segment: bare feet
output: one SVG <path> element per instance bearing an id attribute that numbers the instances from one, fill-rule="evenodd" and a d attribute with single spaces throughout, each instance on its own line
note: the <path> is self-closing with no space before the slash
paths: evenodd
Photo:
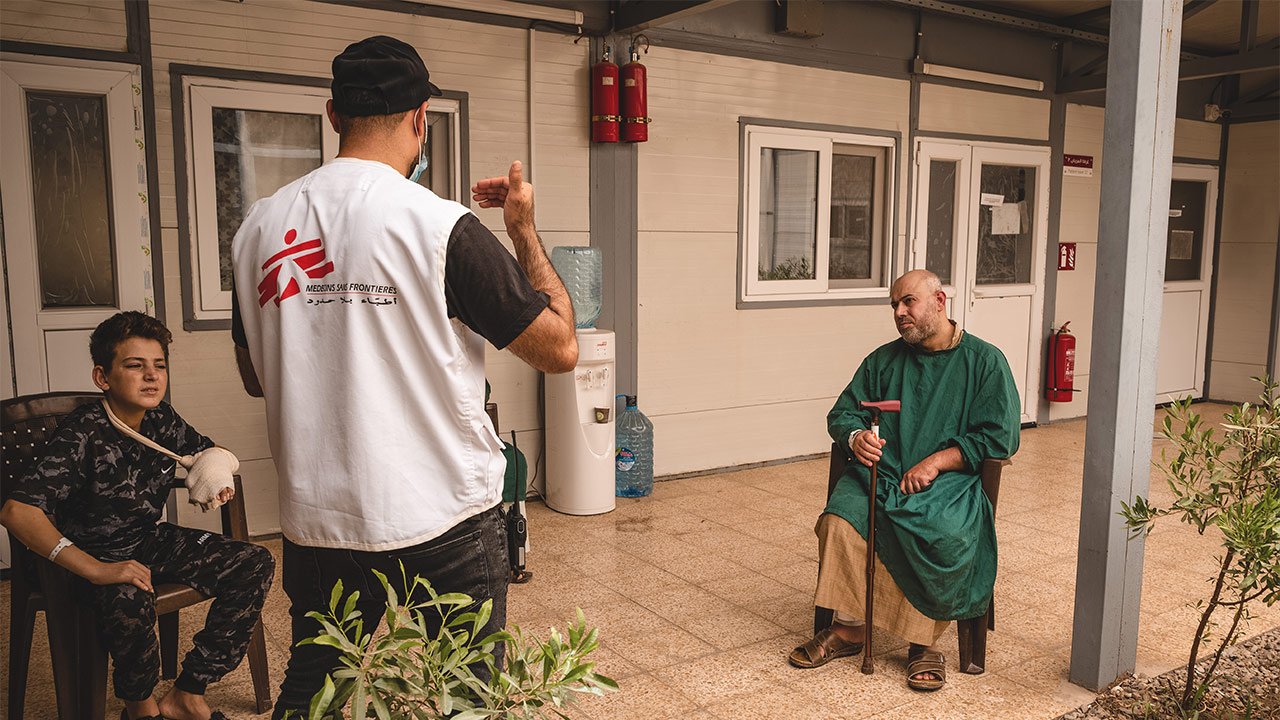
<path id="1" fill-rule="evenodd" d="M 162 713 L 153 695 L 145 700 L 137 702 L 125 702 L 126 717 L 130 720 L 135 720 L 138 718 L 158 716 Z"/>
<path id="2" fill-rule="evenodd" d="M 167 720 L 209 720 L 212 712 L 205 700 L 203 695 L 194 695 L 175 688 L 159 701 L 159 713 Z"/>

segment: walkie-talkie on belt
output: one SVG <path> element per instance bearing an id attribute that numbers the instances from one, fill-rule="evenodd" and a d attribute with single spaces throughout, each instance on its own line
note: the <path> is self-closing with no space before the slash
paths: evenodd
<path id="1" fill-rule="evenodd" d="M 525 479 L 520 475 L 520 464 L 516 462 L 516 489 L 515 498 L 507 515 L 507 527 L 509 562 L 511 570 L 511 582 L 517 584 L 527 583 L 532 577 L 532 572 L 525 569 L 527 533 L 527 521 L 521 511 L 526 491 Z M 511 443 L 516 452 L 512 455 L 519 457 L 515 431 L 511 431 Z"/>

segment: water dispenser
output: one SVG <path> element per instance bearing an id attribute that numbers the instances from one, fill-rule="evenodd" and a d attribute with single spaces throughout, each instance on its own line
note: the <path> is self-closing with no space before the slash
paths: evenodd
<path id="1" fill-rule="evenodd" d="M 588 515 L 609 512 L 615 508 L 615 419 L 613 415 L 615 392 L 615 337 L 612 331 L 594 328 L 601 306 L 601 269 L 600 252 L 597 248 L 560 246 L 552 249 L 552 262 L 570 294 L 578 327 L 579 362 L 571 373 L 546 375 L 545 382 L 546 434 L 546 501 L 550 508 L 567 514 Z"/>

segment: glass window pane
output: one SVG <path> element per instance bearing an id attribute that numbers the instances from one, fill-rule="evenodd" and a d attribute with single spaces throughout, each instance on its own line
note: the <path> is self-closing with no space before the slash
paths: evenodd
<path id="1" fill-rule="evenodd" d="M 105 97 L 98 95 L 79 95 L 29 91 L 26 96 L 29 131 L 36 242 L 43 307 L 116 306 L 113 224 L 110 189 Z"/>
<path id="2" fill-rule="evenodd" d="M 1171 187 L 1165 279 L 1171 281 L 1200 279 L 1203 244 L 1207 182 L 1173 180 Z"/>
<path id="3" fill-rule="evenodd" d="M 1035 168 L 984 164 L 981 170 L 981 199 L 979 211 L 976 284 L 992 284 L 1030 283 L 1031 279 L 1033 236 L 1035 222 L 1034 211 Z"/>
<path id="4" fill-rule="evenodd" d="M 269 196 L 281 187 L 322 165 L 321 120 L 320 115 L 241 110 L 215 107 L 212 111 L 221 290 L 232 290 L 230 250 L 232 239 L 239 228 L 248 209 L 257 199 Z"/>
<path id="5" fill-rule="evenodd" d="M 876 157 L 841 154 L 837 151 L 832 158 L 832 185 L 831 194 L 829 279 L 839 280 L 868 279 L 872 278 Z"/>
<path id="6" fill-rule="evenodd" d="M 760 179 L 759 258 L 758 276 L 759 280 L 785 280 L 814 279 L 816 275 L 818 168 L 819 154 L 815 151 L 762 148 Z"/>
<path id="7" fill-rule="evenodd" d="M 927 201 L 927 227 L 926 268 L 936 274 L 943 284 L 951 284 L 954 254 L 956 197 L 956 176 L 959 166 L 958 160 L 931 160 Z"/>
<path id="8" fill-rule="evenodd" d="M 438 196 L 445 199 L 458 200 L 454 195 L 452 157 L 453 136 L 455 131 L 452 114 L 427 111 L 427 124 L 426 153 L 429 164 L 428 168 L 419 179 L 419 183 L 430 189 Z"/>

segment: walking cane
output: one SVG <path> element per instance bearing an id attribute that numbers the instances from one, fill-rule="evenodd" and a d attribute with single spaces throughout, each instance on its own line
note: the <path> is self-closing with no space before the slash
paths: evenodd
<path id="1" fill-rule="evenodd" d="M 872 638 L 874 595 L 876 497 L 878 486 L 878 461 L 872 463 L 868 496 L 868 508 L 866 568 L 866 593 L 865 632 L 861 673 L 866 674 L 874 674 L 874 668 L 872 656 Z M 882 412 L 901 412 L 901 401 L 864 401 L 860 405 L 871 412 L 871 431 L 874 437 L 879 438 L 879 420 Z"/>

